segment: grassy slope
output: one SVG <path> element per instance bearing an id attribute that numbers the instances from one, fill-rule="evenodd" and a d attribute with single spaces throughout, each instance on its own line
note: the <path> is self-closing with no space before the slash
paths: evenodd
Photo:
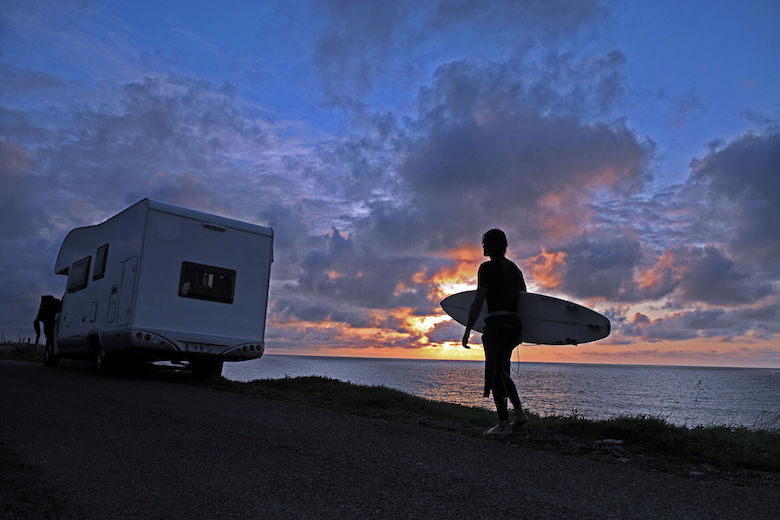
<path id="1" fill-rule="evenodd" d="M 535 448 L 580 455 L 679 474 L 701 477 L 724 477 L 732 481 L 749 485 L 776 485 L 780 479 L 780 432 L 739 427 L 713 426 L 690 428 L 671 425 L 662 419 L 643 416 L 621 417 L 605 420 L 592 420 L 577 415 L 544 417 L 531 414 L 532 420 L 516 435 L 499 441 Z M 311 376 L 257 381 L 242 384 L 217 377 L 207 384 L 215 389 L 327 408 L 341 412 L 409 424 L 421 425 L 472 436 L 481 436 L 483 429 L 495 423 L 495 413 L 485 409 L 429 400 L 386 387 L 357 385 L 328 378 Z M 6 348 L 0 348 L 0 357 L 42 363 L 42 355 L 31 348 Z"/>
<path id="2" fill-rule="evenodd" d="M 615 459 L 652 456 L 687 461 L 692 465 L 708 465 L 774 472 L 780 472 L 780 432 L 719 426 L 689 428 L 672 425 L 661 419 L 650 417 L 621 417 L 605 420 L 592 420 L 577 416 L 540 417 L 532 414 L 532 419 L 521 433 L 504 441 L 553 448 L 567 452 L 613 454 Z M 422 424 L 465 434 L 480 435 L 483 429 L 495 422 L 495 413 L 485 409 L 429 400 L 386 387 L 357 385 L 327 378 L 311 376 L 240 383 L 219 379 L 210 384 L 219 389 L 293 401 L 342 411 L 348 413 L 401 422 Z"/>

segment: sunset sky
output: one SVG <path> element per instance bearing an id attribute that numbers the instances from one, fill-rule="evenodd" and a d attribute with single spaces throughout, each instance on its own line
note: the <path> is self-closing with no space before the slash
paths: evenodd
<path id="1" fill-rule="evenodd" d="M 174 2 L 0 0 L 0 329 L 6 339 L 30 336 L 40 294 L 62 295 L 66 279 L 52 272 L 65 233 L 74 227 L 98 223 L 146 197 L 275 228 L 276 236 L 266 343 L 268 353 L 481 359 L 483 351 L 458 347 L 463 328 L 444 316 L 438 304 L 445 295 L 475 287 L 482 232 L 496 226 L 507 231 L 510 256 L 524 271 L 529 290 L 575 301 L 609 316 L 613 332 L 608 339 L 578 347 L 521 347 L 521 360 L 532 361 L 780 367 L 780 4 L 775 0 L 690 2 L 654 1 L 468 1 Z"/>

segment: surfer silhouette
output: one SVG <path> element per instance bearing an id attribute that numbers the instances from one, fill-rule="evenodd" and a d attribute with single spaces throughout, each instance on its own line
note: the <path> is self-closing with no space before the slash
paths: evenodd
<path id="1" fill-rule="evenodd" d="M 478 272 L 478 288 L 470 308 L 466 329 L 462 339 L 462 345 L 467 349 L 470 335 L 484 302 L 487 301 L 488 314 L 486 318 L 482 339 L 485 353 L 485 379 L 484 396 L 488 397 L 492 393 L 496 407 L 499 421 L 497 425 L 484 432 L 486 436 L 507 435 L 521 428 L 530 419 L 522 407 L 515 385 L 510 376 L 510 364 L 512 351 L 521 341 L 521 322 L 517 312 L 519 292 L 527 290 L 522 272 L 512 261 L 505 258 L 507 243 L 506 234 L 499 229 L 491 229 L 482 236 L 483 254 L 491 258 L 480 265 Z M 511 401 L 515 412 L 515 419 L 513 423 L 509 422 L 507 398 Z"/>

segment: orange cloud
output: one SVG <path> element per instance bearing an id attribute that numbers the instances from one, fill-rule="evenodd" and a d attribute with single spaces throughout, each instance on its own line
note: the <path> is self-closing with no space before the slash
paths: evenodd
<path id="1" fill-rule="evenodd" d="M 542 211 L 539 215 L 539 224 L 544 230 L 550 239 L 559 239 L 581 235 L 593 212 L 585 209 L 579 198 L 580 194 L 574 194 L 567 190 L 562 192 L 553 192 L 546 195 L 538 202 Z"/>
<path id="2" fill-rule="evenodd" d="M 548 290 L 559 289 L 562 285 L 563 268 L 565 267 L 567 254 L 562 251 L 549 251 L 543 248 L 539 255 L 525 259 L 523 263 L 525 267 L 529 270 L 533 281 L 542 288 Z"/>
<path id="3" fill-rule="evenodd" d="M 654 266 L 641 272 L 637 276 L 637 282 L 642 289 L 652 289 L 669 283 L 672 281 L 681 277 L 685 268 L 684 264 L 676 251 L 670 250 L 665 250 Z"/>
<path id="4" fill-rule="evenodd" d="M 451 294 L 472 288 L 476 285 L 477 271 L 483 259 L 481 248 L 472 246 L 463 246 L 444 252 L 441 256 L 454 262 L 451 265 L 430 273 L 427 269 L 414 274 L 412 281 L 418 284 L 424 284 L 429 286 L 429 298 L 433 301 L 438 301 Z"/>

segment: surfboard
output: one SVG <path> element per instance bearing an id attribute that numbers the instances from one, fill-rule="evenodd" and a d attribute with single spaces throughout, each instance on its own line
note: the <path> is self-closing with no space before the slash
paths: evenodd
<path id="1" fill-rule="evenodd" d="M 569 301 L 534 293 L 520 292 L 518 310 L 522 323 L 522 341 L 525 343 L 551 345 L 576 345 L 606 338 L 610 332 L 610 322 L 605 316 L 593 310 Z M 470 307 L 477 291 L 473 290 L 453 294 L 442 300 L 441 305 L 445 312 L 460 324 L 466 324 Z M 474 331 L 483 332 L 484 320 L 487 314 L 487 304 L 485 303 L 473 328 Z"/>

